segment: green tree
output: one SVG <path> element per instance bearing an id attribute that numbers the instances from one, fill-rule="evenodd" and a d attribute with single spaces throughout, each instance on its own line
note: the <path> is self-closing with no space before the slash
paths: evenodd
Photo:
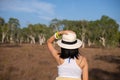
<path id="1" fill-rule="evenodd" d="M 88 23 L 89 22 L 85 20 L 79 21 L 73 21 L 67 20 L 63 20 L 62 22 L 64 25 L 64 29 L 72 30 L 76 32 L 78 36 L 82 41 L 83 44 L 82 45 L 83 49 L 85 47 L 86 35 Z"/>
<path id="2" fill-rule="evenodd" d="M 18 41 L 18 35 L 19 35 L 18 31 L 20 27 L 20 25 L 19 20 L 15 18 L 10 18 L 8 22 L 10 30 L 9 33 L 10 31 L 10 43 L 14 43 Z"/>
<path id="3" fill-rule="evenodd" d="M 23 28 L 22 30 L 23 30 L 25 40 L 24 38 L 24 40 L 33 44 L 35 44 L 37 41 L 41 46 L 44 42 L 45 43 L 46 38 L 49 37 L 50 33 L 51 30 L 45 25 L 43 24 L 36 24 L 32 25 L 34 24 L 29 24 L 27 28 Z M 27 37 L 27 38 L 26 39 L 26 37 Z"/>
<path id="4" fill-rule="evenodd" d="M 112 46 L 116 46 L 118 43 L 118 37 L 119 33 L 118 29 L 119 25 L 117 24 L 115 20 L 107 16 L 102 16 L 100 20 L 100 22 L 99 26 L 101 30 L 99 31 L 101 31 L 100 34 L 101 32 L 100 38 L 102 43 L 104 47 L 107 46 L 108 47 Z"/>
<path id="5" fill-rule="evenodd" d="M 9 30 L 8 24 L 4 22 L 6 21 L 2 18 L 0 18 L 0 28 L 1 32 L 0 30 L 1 33 L 0 33 L 2 37 L 1 38 L 1 42 L 4 43 L 6 36 Z"/>
<path id="6" fill-rule="evenodd" d="M 62 26 L 61 21 L 55 18 L 56 19 L 52 19 L 50 24 L 49 27 L 53 29 L 53 32 L 60 31 Z"/>

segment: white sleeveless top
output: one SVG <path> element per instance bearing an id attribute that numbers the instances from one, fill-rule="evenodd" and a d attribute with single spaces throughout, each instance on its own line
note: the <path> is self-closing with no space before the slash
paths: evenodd
<path id="1" fill-rule="evenodd" d="M 65 77 L 76 78 L 80 78 L 81 80 L 82 69 L 77 65 L 79 64 L 77 64 L 75 59 L 70 59 L 68 58 L 64 60 L 64 63 L 58 66 L 58 76 L 61 77 Z"/>

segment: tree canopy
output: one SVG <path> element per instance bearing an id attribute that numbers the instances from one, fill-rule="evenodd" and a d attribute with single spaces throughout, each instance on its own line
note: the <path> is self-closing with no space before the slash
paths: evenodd
<path id="1" fill-rule="evenodd" d="M 87 46 L 92 47 L 90 46 L 107 47 L 114 47 L 119 46 L 120 42 L 120 34 L 119 27 L 120 27 L 118 23 L 113 19 L 108 16 L 104 15 L 98 20 L 93 21 L 81 20 L 61 20 L 54 18 L 56 19 L 51 20 L 49 26 L 40 23 L 36 24 L 30 24 L 27 26 L 23 28 L 21 28 L 19 20 L 16 18 L 9 18 L 9 21 L 7 22 L 5 22 L 4 18 L 0 17 L 0 43 L 35 43 L 40 43 L 41 45 L 41 41 L 45 43 L 45 40 L 52 35 L 57 31 L 62 30 L 72 30 L 76 32 L 77 34 L 77 36 L 83 43 L 82 47 L 86 47 Z"/>

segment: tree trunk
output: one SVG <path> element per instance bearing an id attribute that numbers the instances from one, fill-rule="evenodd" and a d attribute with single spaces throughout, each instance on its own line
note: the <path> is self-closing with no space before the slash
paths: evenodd
<path id="1" fill-rule="evenodd" d="M 3 44 L 6 36 L 6 33 L 4 31 L 2 34 L 2 42 Z"/>
<path id="2" fill-rule="evenodd" d="M 82 41 L 82 48 L 85 48 L 85 38 L 86 30 L 84 24 L 82 24 L 82 31 L 81 35 Z"/>
<path id="3" fill-rule="evenodd" d="M 100 37 L 102 45 L 105 47 L 106 46 L 105 43 L 105 38 L 104 37 Z"/>
<path id="4" fill-rule="evenodd" d="M 91 42 L 89 38 L 88 40 L 88 46 L 90 47 L 91 46 Z"/>
<path id="5" fill-rule="evenodd" d="M 30 44 L 31 42 L 31 44 L 35 44 L 35 37 L 31 35 L 29 37 L 31 40 Z"/>
<path id="6" fill-rule="evenodd" d="M 14 43 L 13 39 L 13 35 L 11 33 L 10 38 L 10 43 Z"/>
<path id="7" fill-rule="evenodd" d="M 42 34 L 38 36 L 39 40 L 39 44 L 42 45 L 43 45 L 44 42 L 45 44 L 45 38 L 43 34 Z"/>
<path id="8" fill-rule="evenodd" d="M 85 32 L 83 32 L 81 36 L 82 38 L 82 48 L 86 47 L 85 46 Z"/>
<path id="9" fill-rule="evenodd" d="M 19 42 L 21 45 L 24 41 L 22 36 L 19 41 Z"/>

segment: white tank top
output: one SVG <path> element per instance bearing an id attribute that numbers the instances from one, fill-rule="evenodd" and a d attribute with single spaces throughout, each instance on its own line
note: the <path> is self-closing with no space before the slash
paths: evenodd
<path id="1" fill-rule="evenodd" d="M 64 60 L 64 63 L 58 66 L 58 76 L 61 77 L 65 77 L 76 78 L 80 78 L 81 80 L 82 69 L 77 65 L 79 64 L 77 64 L 75 59 L 70 59 L 68 58 Z"/>

